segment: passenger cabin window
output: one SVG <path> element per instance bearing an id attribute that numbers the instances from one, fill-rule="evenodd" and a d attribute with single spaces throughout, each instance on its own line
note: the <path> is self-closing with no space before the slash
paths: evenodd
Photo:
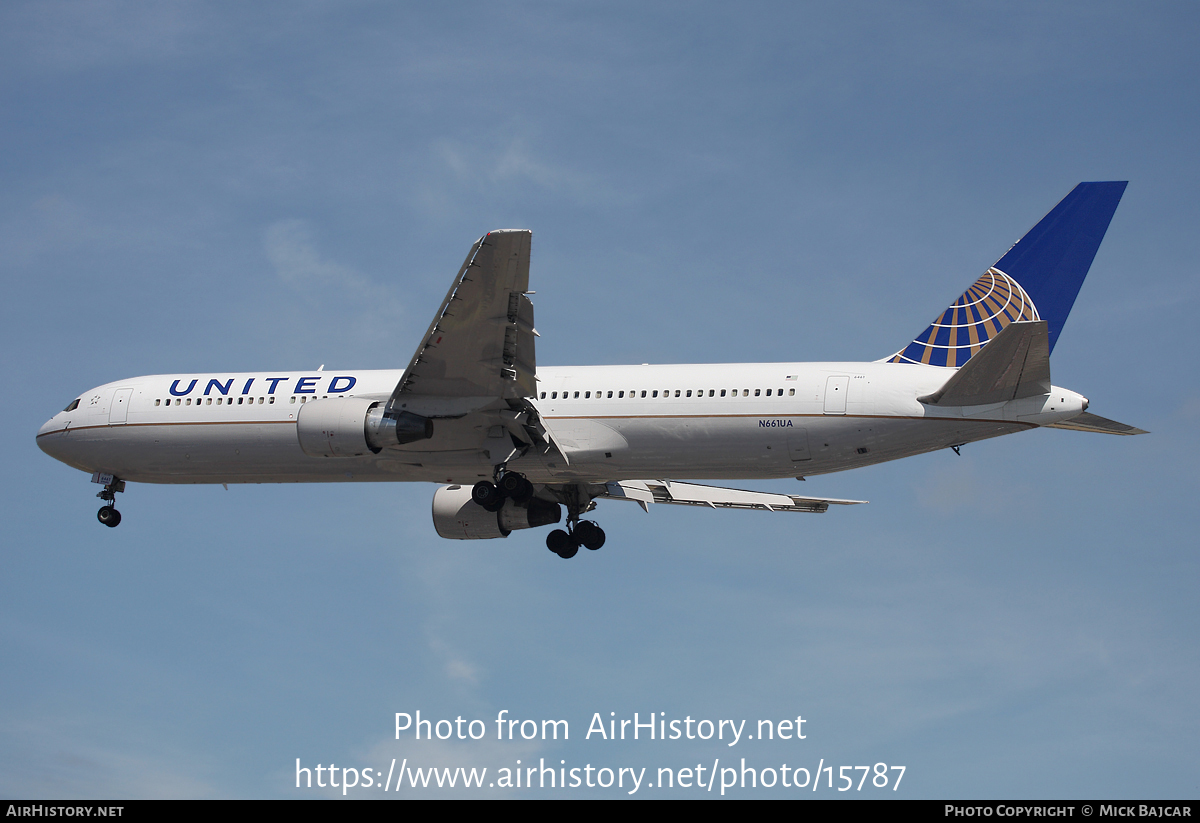
<path id="1" fill-rule="evenodd" d="M 723 397 L 727 396 L 726 395 L 726 390 L 722 389 L 720 392 L 720 396 Z M 710 395 L 711 397 L 711 392 Z"/>
<path id="2" fill-rule="evenodd" d="M 789 396 L 794 396 L 795 394 L 795 389 L 793 388 L 791 389 L 789 389 Z"/>
<path id="3" fill-rule="evenodd" d="M 761 390 L 759 389 L 755 389 L 755 396 L 757 397 L 761 395 Z"/>

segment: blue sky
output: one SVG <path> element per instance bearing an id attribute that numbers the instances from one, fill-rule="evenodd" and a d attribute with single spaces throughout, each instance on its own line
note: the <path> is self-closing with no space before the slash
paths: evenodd
<path id="1" fill-rule="evenodd" d="M 37 2 L 1 8 L 0 311 L 9 401 L 0 405 L 6 449 L 0 619 L 0 794 L 11 797 L 317 797 L 294 789 L 294 763 L 386 768 L 390 761 L 499 768 L 533 760 L 655 769 L 746 758 L 748 766 L 904 764 L 903 797 L 1195 797 L 1200 735 L 1195 489 L 1200 394 L 1192 333 L 1200 290 L 1195 267 L 1200 16 L 1192 3 L 816 4 L 246 4 Z M 531 228 L 540 364 L 874 360 L 901 348 L 1081 179 L 1131 181 L 1053 356 L 1054 382 L 1089 396 L 1093 412 L 1152 431 L 1135 439 L 1041 430 L 836 476 L 744 486 L 872 501 L 817 517 L 600 506 L 607 546 L 566 563 L 546 552 L 542 530 L 478 544 L 439 540 L 429 519 L 432 485 L 129 487 L 119 530 L 101 528 L 89 479 L 36 449 L 36 427 L 88 387 L 137 374 L 280 369 L 403 367 L 473 239 L 495 227 Z M 806 741 L 584 741 L 593 712 L 721 719 L 806 718 Z M 421 709 L 423 718 L 567 718 L 569 742 L 394 741 L 393 714 Z M 804 796 L 778 787 L 741 795 Z M 620 796 L 598 787 L 565 796 Z"/>

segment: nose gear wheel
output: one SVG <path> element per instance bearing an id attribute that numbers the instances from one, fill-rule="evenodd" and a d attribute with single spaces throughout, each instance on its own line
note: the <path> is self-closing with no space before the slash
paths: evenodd
<path id="1" fill-rule="evenodd" d="M 115 507 L 115 495 L 125 490 L 125 482 L 111 476 L 102 477 L 109 480 L 104 487 L 96 496 L 105 501 L 106 505 L 102 506 L 97 513 L 97 518 L 99 522 L 111 528 L 115 528 L 121 521 L 121 514 Z M 95 482 L 100 482 L 101 475 L 97 474 L 93 478 Z"/>

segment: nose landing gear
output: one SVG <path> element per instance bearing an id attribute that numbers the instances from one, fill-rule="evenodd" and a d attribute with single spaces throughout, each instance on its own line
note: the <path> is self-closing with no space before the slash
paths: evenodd
<path id="1" fill-rule="evenodd" d="M 105 501 L 106 505 L 102 506 L 97 513 L 97 518 L 99 522 L 111 528 L 116 527 L 121 521 L 121 514 L 115 507 L 115 494 L 125 491 L 125 482 L 111 475 L 97 472 L 92 476 L 92 482 L 105 484 L 103 489 L 96 496 Z"/>

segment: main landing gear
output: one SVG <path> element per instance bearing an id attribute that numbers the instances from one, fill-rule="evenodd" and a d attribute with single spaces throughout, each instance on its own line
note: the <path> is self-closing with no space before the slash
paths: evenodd
<path id="1" fill-rule="evenodd" d="M 593 522 L 580 520 L 576 522 L 572 528 L 569 520 L 568 525 L 568 530 L 556 529 L 550 532 L 546 540 L 548 549 L 563 558 L 568 559 L 575 556 L 581 546 L 591 550 L 598 550 L 605 544 L 605 532 Z"/>
<path id="2" fill-rule="evenodd" d="M 528 503 L 535 493 L 533 485 L 521 475 L 515 472 L 505 471 L 497 474 L 495 483 L 484 480 L 476 483 L 472 489 L 472 500 L 489 512 L 497 512 L 502 508 L 507 498 L 520 505 Z"/>
<path id="3" fill-rule="evenodd" d="M 581 546 L 593 551 L 601 548 L 605 542 L 605 533 L 595 522 L 581 519 L 581 515 L 593 509 L 595 505 L 583 484 L 575 484 L 563 488 L 560 499 L 567 507 L 567 530 L 557 529 L 548 534 L 546 542 L 548 549 L 565 560 L 575 556 Z"/>
<path id="4" fill-rule="evenodd" d="M 605 533 L 595 522 L 580 519 L 582 514 L 593 509 L 594 505 L 584 486 L 577 484 L 555 491 L 555 497 L 568 508 L 567 529 L 556 529 L 550 532 L 546 539 L 547 549 L 565 559 L 574 557 L 581 546 L 593 551 L 599 549 L 605 544 Z M 507 470 L 502 464 L 495 469 L 494 482 L 483 480 L 472 486 L 472 498 L 474 502 L 489 512 L 499 512 L 508 500 L 519 506 L 526 506 L 534 497 L 535 489 L 532 483 L 519 473 Z"/>
<path id="5" fill-rule="evenodd" d="M 110 475 L 97 473 L 93 477 L 93 482 L 104 483 L 104 488 L 96 495 L 107 503 L 97 511 L 97 518 L 99 522 L 111 528 L 118 526 L 121 521 L 121 514 L 115 507 L 115 494 L 125 491 L 125 482 Z"/>

